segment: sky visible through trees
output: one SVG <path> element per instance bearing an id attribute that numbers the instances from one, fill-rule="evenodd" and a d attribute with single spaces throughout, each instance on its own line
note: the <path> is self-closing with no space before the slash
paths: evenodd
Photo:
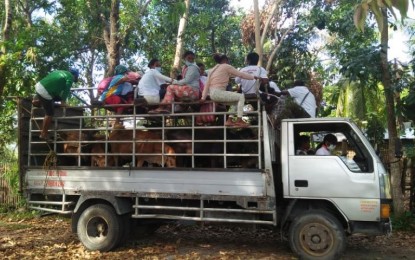
<path id="1" fill-rule="evenodd" d="M 396 58 L 402 62 L 406 63 L 413 59 L 409 53 L 408 45 L 407 40 L 408 42 L 409 36 L 402 29 L 398 27 L 397 31 L 393 31 L 390 36 L 391 37 L 389 43 L 390 47 L 389 52 L 389 60 L 392 60 Z M 244 0 L 230 0 L 231 6 L 236 8 L 240 7 L 246 10 L 250 10 L 253 9 L 253 1 L 251 0 L 248 1 Z M 411 5 L 410 6 L 408 13 L 409 20 L 414 19 L 415 21 L 415 11 Z M 265 0 L 258 0 L 260 9 L 261 9 L 264 4 Z"/>

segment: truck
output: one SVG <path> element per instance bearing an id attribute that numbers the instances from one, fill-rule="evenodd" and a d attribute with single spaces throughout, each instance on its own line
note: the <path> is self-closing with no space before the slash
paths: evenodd
<path id="1" fill-rule="evenodd" d="M 32 106 L 30 98 L 22 98 L 18 101 L 20 186 L 30 208 L 42 211 L 70 215 L 72 229 L 86 248 L 92 250 L 109 251 L 123 243 L 131 230 L 169 221 L 215 222 L 272 226 L 279 229 L 295 254 L 304 259 L 336 259 L 346 248 L 346 237 L 353 234 L 384 235 L 391 233 L 390 211 L 392 202 L 389 176 L 376 152 L 359 127 L 348 118 L 297 118 L 277 120 L 258 97 L 247 100 L 251 105 L 244 118 L 250 122 L 250 127 L 241 129 L 224 126 L 224 122 L 231 114 L 215 105 L 212 112 L 199 112 L 197 103 L 177 102 L 172 104 L 173 113 L 167 114 L 147 114 L 138 104 L 132 106 L 128 115 L 114 115 L 108 107 L 84 106 L 57 108 L 50 134 L 54 141 L 46 142 L 38 138 L 44 110 Z M 337 147 L 331 156 L 296 155 L 297 140 L 300 135 L 310 136 L 313 148 L 329 133 L 334 134 L 338 141 Z M 114 140 L 111 135 L 116 129 L 111 123 L 115 117 L 121 117 L 124 126 L 117 130 L 129 133 L 130 138 Z M 216 121 L 210 124 L 201 124 L 197 117 L 214 114 Z M 70 140 L 64 138 L 66 132 L 78 133 L 79 138 Z M 112 149 L 115 144 L 130 147 L 128 152 Z M 145 152 L 140 148 L 150 144 L 160 148 Z M 91 163 L 91 158 L 102 157 L 104 162 L 100 165 Z M 158 138 L 139 137 L 146 133 L 155 133 Z M 98 152 L 90 147 L 98 144 L 102 149 Z M 175 164 L 166 165 L 168 159 L 173 159 Z M 113 157 L 120 159 L 119 164 L 114 164 Z M 177 106 L 183 107 L 179 113 L 174 111 Z M 167 151 L 166 147 L 172 147 L 175 152 Z M 99 140 L 90 136 L 100 134 Z M 65 150 L 69 146 L 75 149 Z"/>

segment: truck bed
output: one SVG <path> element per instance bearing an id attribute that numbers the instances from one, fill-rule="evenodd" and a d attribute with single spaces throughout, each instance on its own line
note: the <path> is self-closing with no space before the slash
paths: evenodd
<path id="1" fill-rule="evenodd" d="M 236 170 L 230 169 L 202 170 L 152 169 L 130 169 L 126 168 L 110 169 L 91 169 L 85 168 L 71 169 L 68 167 L 63 170 L 52 170 L 46 171 L 42 169 L 28 169 L 26 173 L 26 185 L 31 190 L 42 190 L 47 193 L 62 192 L 68 195 L 74 195 L 79 194 L 85 191 L 110 191 L 116 193 L 130 193 L 151 194 L 162 197 L 171 196 L 174 194 L 189 195 L 205 195 L 262 197 L 267 195 L 265 184 L 265 174 L 258 170 Z"/>

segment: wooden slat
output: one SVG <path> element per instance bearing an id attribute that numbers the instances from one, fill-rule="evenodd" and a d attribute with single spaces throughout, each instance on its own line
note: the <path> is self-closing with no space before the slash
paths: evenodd
<path id="1" fill-rule="evenodd" d="M 21 200 L 21 198 L 18 194 L 14 194 L 12 190 L 11 189 L 10 185 L 5 177 L 5 172 L 9 169 L 9 165 L 5 164 L 1 164 L 0 167 L 0 206 L 3 207 L 14 207 L 14 208 L 18 206 Z"/>

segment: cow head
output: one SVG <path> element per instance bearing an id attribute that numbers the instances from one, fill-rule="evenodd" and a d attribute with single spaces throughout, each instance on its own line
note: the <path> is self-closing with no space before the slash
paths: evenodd
<path id="1" fill-rule="evenodd" d="M 174 149 L 170 146 L 169 145 L 165 145 L 165 155 L 166 153 L 165 159 L 165 163 L 166 167 L 171 168 L 175 168 L 176 166 L 176 158 Z"/>
<path id="2" fill-rule="evenodd" d="M 73 131 L 62 132 L 61 131 L 60 136 L 65 142 L 63 145 L 63 152 L 66 153 L 81 153 L 81 145 L 82 147 L 81 141 L 86 141 L 87 137 L 85 133 L 80 133 L 79 131 L 75 130 Z"/>

